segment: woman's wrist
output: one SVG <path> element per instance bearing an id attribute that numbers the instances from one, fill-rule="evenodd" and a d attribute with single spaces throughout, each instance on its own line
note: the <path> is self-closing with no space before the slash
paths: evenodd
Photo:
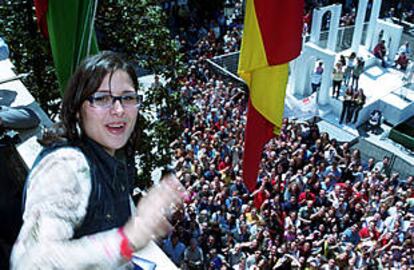
<path id="1" fill-rule="evenodd" d="M 130 243 L 131 247 L 132 247 L 134 252 L 145 247 L 151 239 L 151 233 L 145 225 L 139 218 L 135 217 L 129 220 L 122 229 L 124 229 L 122 231 L 126 238 Z"/>
<path id="2" fill-rule="evenodd" d="M 124 227 L 120 227 L 118 230 L 118 232 L 121 237 L 120 250 L 121 256 L 127 260 L 127 261 L 131 260 L 133 253 L 135 250 L 133 243 L 130 240 L 127 236 L 124 231 Z"/>

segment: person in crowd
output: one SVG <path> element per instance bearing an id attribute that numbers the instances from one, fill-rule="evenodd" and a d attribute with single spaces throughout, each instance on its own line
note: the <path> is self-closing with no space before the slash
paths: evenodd
<path id="1" fill-rule="evenodd" d="M 306 9 L 305 7 L 305 10 L 303 18 L 303 25 L 304 23 L 303 34 L 304 36 L 308 34 L 309 34 L 310 27 L 312 18 L 312 10 L 310 9 Z"/>
<path id="2" fill-rule="evenodd" d="M 34 111 L 26 106 L 13 107 L 9 107 L 13 100 L 7 97 L 8 90 L 0 91 L 0 180 L 0 192 L 2 196 L 0 200 L 0 215 L 3 217 L 0 226 L 0 269 L 9 269 L 9 259 L 11 250 L 19 232 L 22 222 L 21 206 L 22 190 L 21 184 L 24 180 L 25 176 L 21 167 L 16 164 L 15 159 L 19 159 L 18 155 L 10 154 L 16 151 L 17 144 L 21 142 L 21 138 L 20 133 L 38 127 L 40 123 L 40 119 Z"/>
<path id="3" fill-rule="evenodd" d="M 163 241 L 162 248 L 164 252 L 168 255 L 177 267 L 180 267 L 183 262 L 184 258 L 185 251 L 187 250 L 185 245 L 181 242 L 177 233 L 173 233 L 172 235 Z M 187 255 L 189 255 L 188 253 L 187 251 Z"/>
<path id="4" fill-rule="evenodd" d="M 387 51 L 386 48 L 385 44 L 385 40 L 380 40 L 378 44 L 374 47 L 373 53 L 375 57 L 381 60 L 382 67 L 386 68 L 386 61 L 385 59 Z"/>
<path id="5" fill-rule="evenodd" d="M 359 89 L 358 88 L 358 84 L 360 76 L 363 73 L 364 69 L 365 63 L 362 57 L 358 57 L 357 60 L 354 70 L 353 70 L 351 87 L 355 90 Z"/>
<path id="6" fill-rule="evenodd" d="M 338 270 L 340 269 L 337 265 L 334 259 L 330 259 L 327 263 L 323 264 L 321 267 L 322 270 Z"/>
<path id="7" fill-rule="evenodd" d="M 341 54 L 339 59 L 339 63 L 340 63 L 342 67 L 345 67 L 347 62 L 346 63 L 346 59 L 345 56 Z"/>
<path id="8" fill-rule="evenodd" d="M 344 119 L 346 119 L 348 123 L 349 122 L 348 119 L 350 119 L 352 114 L 351 110 L 352 104 L 353 92 L 351 87 L 348 87 L 344 95 L 343 104 L 340 119 L 339 123 L 342 124 Z"/>
<path id="9" fill-rule="evenodd" d="M 183 268 L 189 270 L 196 270 L 203 269 L 204 261 L 204 257 L 202 249 L 198 246 L 197 240 L 193 237 L 190 241 L 190 246 L 185 249 L 184 254 L 184 263 Z"/>
<path id="10" fill-rule="evenodd" d="M 406 53 L 405 52 L 401 52 L 395 61 L 395 65 L 394 66 L 395 68 L 399 68 L 402 71 L 406 71 L 409 63 L 409 60 Z"/>
<path id="11" fill-rule="evenodd" d="M 359 233 L 359 228 L 358 224 L 355 224 L 345 230 L 343 234 L 343 241 L 345 242 L 349 242 L 355 246 L 359 243 L 361 239 Z"/>
<path id="12" fill-rule="evenodd" d="M 16 130 L 16 131 L 34 128 L 40 124 L 40 119 L 36 113 L 32 109 L 25 106 L 10 107 L 8 106 L 0 105 L 0 134 L 7 130 Z"/>
<path id="13" fill-rule="evenodd" d="M 384 156 L 382 160 L 377 162 L 374 167 L 374 170 L 377 170 L 380 174 L 384 174 L 389 177 L 390 175 L 390 157 L 386 156 Z"/>
<path id="14" fill-rule="evenodd" d="M 180 193 L 185 191 L 173 174 L 168 174 L 159 185 L 149 190 L 134 210 L 131 198 L 132 186 L 136 172 L 134 156 L 138 142 L 136 122 L 138 114 L 137 90 L 138 85 L 134 67 L 115 53 L 106 51 L 86 59 L 77 69 L 69 81 L 62 103 L 61 116 L 62 120 L 46 132 L 41 140 L 45 148 L 38 156 L 27 179 L 24 204 L 23 225 L 13 249 L 11 259 L 11 269 L 115 269 L 125 266 L 131 259 L 132 253 L 141 249 L 151 240 L 165 235 L 170 228 L 167 216 L 171 204 L 178 205 L 182 202 Z"/>
<path id="15" fill-rule="evenodd" d="M 366 102 L 366 97 L 362 88 L 361 88 L 357 91 L 356 91 L 353 98 L 354 102 L 354 114 L 353 121 L 354 125 L 356 123 L 358 119 L 359 113 L 365 104 Z"/>
<path id="16" fill-rule="evenodd" d="M 407 68 L 403 77 L 402 80 L 408 83 L 413 83 L 414 81 L 414 61 L 409 61 Z"/>
<path id="17" fill-rule="evenodd" d="M 399 56 L 400 55 L 403 53 L 405 53 L 408 57 L 411 53 L 411 49 L 410 44 L 408 41 L 405 41 L 400 47 L 398 51 Z"/>
<path id="18" fill-rule="evenodd" d="M 315 69 L 311 76 L 311 81 L 312 93 L 313 93 L 317 92 L 320 88 L 321 84 L 323 71 L 324 71 L 322 62 L 319 62 L 317 67 Z"/>
<path id="19" fill-rule="evenodd" d="M 233 249 L 232 247 L 227 255 L 228 257 L 228 262 L 230 266 L 230 267 L 234 267 L 240 263 L 243 259 L 246 259 L 246 254 L 240 249 L 242 248 L 240 243 L 235 243 Z"/>
<path id="20" fill-rule="evenodd" d="M 352 52 L 348 58 L 348 59 L 346 62 L 346 64 L 344 74 L 344 83 L 347 88 L 349 84 L 351 79 L 352 74 L 356 64 L 356 53 L 354 52 Z"/>
<path id="21" fill-rule="evenodd" d="M 382 113 L 381 111 L 376 109 L 371 112 L 368 120 L 367 125 L 368 130 L 372 130 L 375 134 L 378 133 L 378 130 L 380 127 L 382 119 Z"/>
<path id="22" fill-rule="evenodd" d="M 247 269 L 251 269 L 254 265 L 256 265 L 260 262 L 262 254 L 261 256 L 261 250 L 256 250 L 254 253 L 247 257 L 246 261 L 246 265 Z"/>
<path id="23" fill-rule="evenodd" d="M 344 74 L 341 63 L 339 61 L 335 66 L 333 70 L 332 79 L 333 86 L 332 89 L 332 97 L 338 98 L 339 97 L 343 79 L 344 78 Z"/>
<path id="24" fill-rule="evenodd" d="M 317 70 L 315 71 L 319 73 L 322 74 L 324 70 L 323 66 L 323 62 L 321 60 L 318 64 L 318 65 L 315 70 Z"/>
<path id="25" fill-rule="evenodd" d="M 356 107 L 355 92 L 358 92 L 356 91 L 352 91 L 351 98 L 350 102 L 349 103 L 348 110 L 346 116 L 346 124 L 351 123 L 354 116 L 354 114 Z"/>

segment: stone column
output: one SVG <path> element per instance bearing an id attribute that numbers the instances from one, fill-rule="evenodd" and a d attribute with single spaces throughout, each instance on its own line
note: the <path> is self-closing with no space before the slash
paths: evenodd
<path id="1" fill-rule="evenodd" d="M 372 50 L 373 48 L 376 44 L 372 44 L 374 43 L 374 37 L 377 20 L 379 17 L 380 10 L 382 2 L 382 0 L 373 0 L 372 3 L 372 8 L 370 17 L 369 24 L 367 32 L 365 45 L 367 49 Z"/>
<path id="2" fill-rule="evenodd" d="M 321 86 L 318 93 L 318 97 L 317 100 L 319 105 L 324 105 L 328 104 L 329 98 L 329 93 L 332 82 L 331 75 L 332 74 L 335 60 L 335 54 L 334 54 L 329 57 L 330 58 L 323 59 L 324 63 L 324 72 L 322 78 Z"/>
<path id="3" fill-rule="evenodd" d="M 306 49 L 306 45 L 304 46 L 302 50 L 302 54 L 295 60 L 294 66 L 294 70 L 292 78 L 290 79 L 292 90 L 293 95 L 296 96 L 303 97 L 305 94 L 305 87 L 307 76 L 308 75 L 303 73 L 306 69 L 305 66 L 307 57 L 309 57 L 309 56 Z"/>
<path id="4" fill-rule="evenodd" d="M 312 21 L 311 34 L 310 41 L 318 45 L 320 36 L 322 19 L 321 16 L 321 11 L 319 8 L 315 8 L 313 11 Z"/>
<path id="5" fill-rule="evenodd" d="M 337 39 L 338 35 L 338 31 L 342 6 L 340 5 L 334 5 L 332 9 L 331 10 L 331 18 L 329 32 L 328 40 L 327 45 L 327 49 L 334 51 L 336 50 Z"/>
<path id="6" fill-rule="evenodd" d="M 367 4 L 368 0 L 360 0 L 359 2 L 356 20 L 355 21 L 355 25 L 352 42 L 351 50 L 356 53 L 358 53 L 359 47 L 361 43 L 363 29 L 365 16 L 366 16 Z"/>

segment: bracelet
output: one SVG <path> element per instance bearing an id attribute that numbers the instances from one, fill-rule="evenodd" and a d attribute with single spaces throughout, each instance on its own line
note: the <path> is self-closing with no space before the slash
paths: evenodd
<path id="1" fill-rule="evenodd" d="M 123 258 L 124 257 L 127 261 L 131 260 L 133 252 L 134 252 L 133 246 L 127 237 L 124 232 L 123 227 L 120 227 L 118 231 L 118 232 L 122 238 L 120 246 L 120 252 Z"/>

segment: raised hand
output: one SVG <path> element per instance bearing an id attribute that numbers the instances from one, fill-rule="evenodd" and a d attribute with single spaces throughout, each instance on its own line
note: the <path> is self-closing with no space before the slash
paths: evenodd
<path id="1" fill-rule="evenodd" d="M 137 206 L 136 215 L 131 218 L 124 227 L 124 232 L 136 251 L 146 246 L 150 240 L 159 238 L 165 236 L 171 229 L 171 225 L 167 218 L 169 214 L 173 212 L 176 208 L 182 204 L 185 193 L 185 189 L 179 182 L 173 174 L 168 174 L 161 180 L 160 184 L 152 187 L 148 192 L 140 201 Z"/>

